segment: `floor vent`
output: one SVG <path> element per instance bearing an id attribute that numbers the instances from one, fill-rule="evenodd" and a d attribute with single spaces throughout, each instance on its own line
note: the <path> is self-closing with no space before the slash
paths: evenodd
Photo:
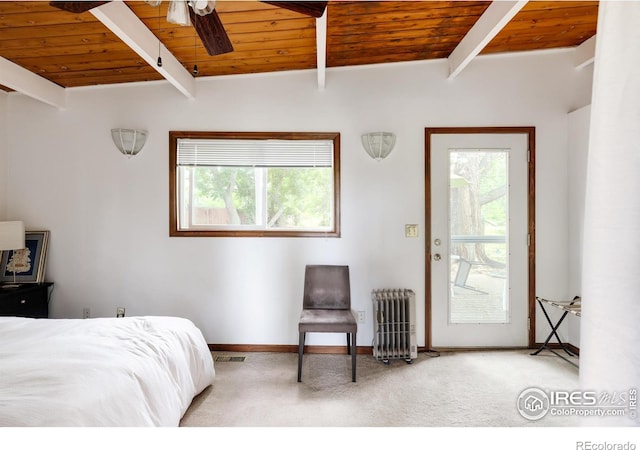
<path id="1" fill-rule="evenodd" d="M 214 361 L 217 362 L 244 362 L 246 358 L 246 356 L 236 356 L 216 355 Z"/>

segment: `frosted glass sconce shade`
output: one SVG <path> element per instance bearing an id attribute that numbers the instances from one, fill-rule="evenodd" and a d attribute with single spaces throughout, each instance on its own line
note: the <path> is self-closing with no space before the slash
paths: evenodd
<path id="1" fill-rule="evenodd" d="M 112 138 L 119 151 L 129 157 L 138 154 L 146 142 L 147 132 L 145 131 L 129 129 L 112 129 L 111 132 Z"/>
<path id="2" fill-rule="evenodd" d="M 387 132 L 370 132 L 362 135 L 362 143 L 367 153 L 373 158 L 379 161 L 387 157 L 392 150 L 395 144 L 396 137 L 393 133 Z"/>

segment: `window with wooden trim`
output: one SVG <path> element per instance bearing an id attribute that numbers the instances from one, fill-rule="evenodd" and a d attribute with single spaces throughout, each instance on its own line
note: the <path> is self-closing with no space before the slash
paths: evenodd
<path id="1" fill-rule="evenodd" d="M 305 237 L 340 237 L 340 133 L 315 133 L 203 132 L 173 131 L 169 133 L 170 143 L 170 236 Z"/>

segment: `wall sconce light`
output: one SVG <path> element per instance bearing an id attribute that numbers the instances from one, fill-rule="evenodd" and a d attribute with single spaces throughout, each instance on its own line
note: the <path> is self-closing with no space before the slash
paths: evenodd
<path id="1" fill-rule="evenodd" d="M 395 144 L 396 138 L 395 134 L 388 132 L 370 132 L 362 135 L 362 143 L 367 153 L 373 158 L 379 161 L 387 157 L 392 150 Z"/>
<path id="2" fill-rule="evenodd" d="M 120 151 L 122 153 L 130 157 L 138 154 L 146 142 L 147 132 L 145 131 L 129 129 L 122 129 L 119 128 L 111 130 L 112 140 Z"/>

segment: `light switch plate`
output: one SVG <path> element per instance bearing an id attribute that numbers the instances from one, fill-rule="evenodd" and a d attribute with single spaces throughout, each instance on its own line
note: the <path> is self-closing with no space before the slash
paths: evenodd
<path id="1" fill-rule="evenodd" d="M 405 227 L 405 237 L 418 237 L 418 224 L 406 224 Z"/>

